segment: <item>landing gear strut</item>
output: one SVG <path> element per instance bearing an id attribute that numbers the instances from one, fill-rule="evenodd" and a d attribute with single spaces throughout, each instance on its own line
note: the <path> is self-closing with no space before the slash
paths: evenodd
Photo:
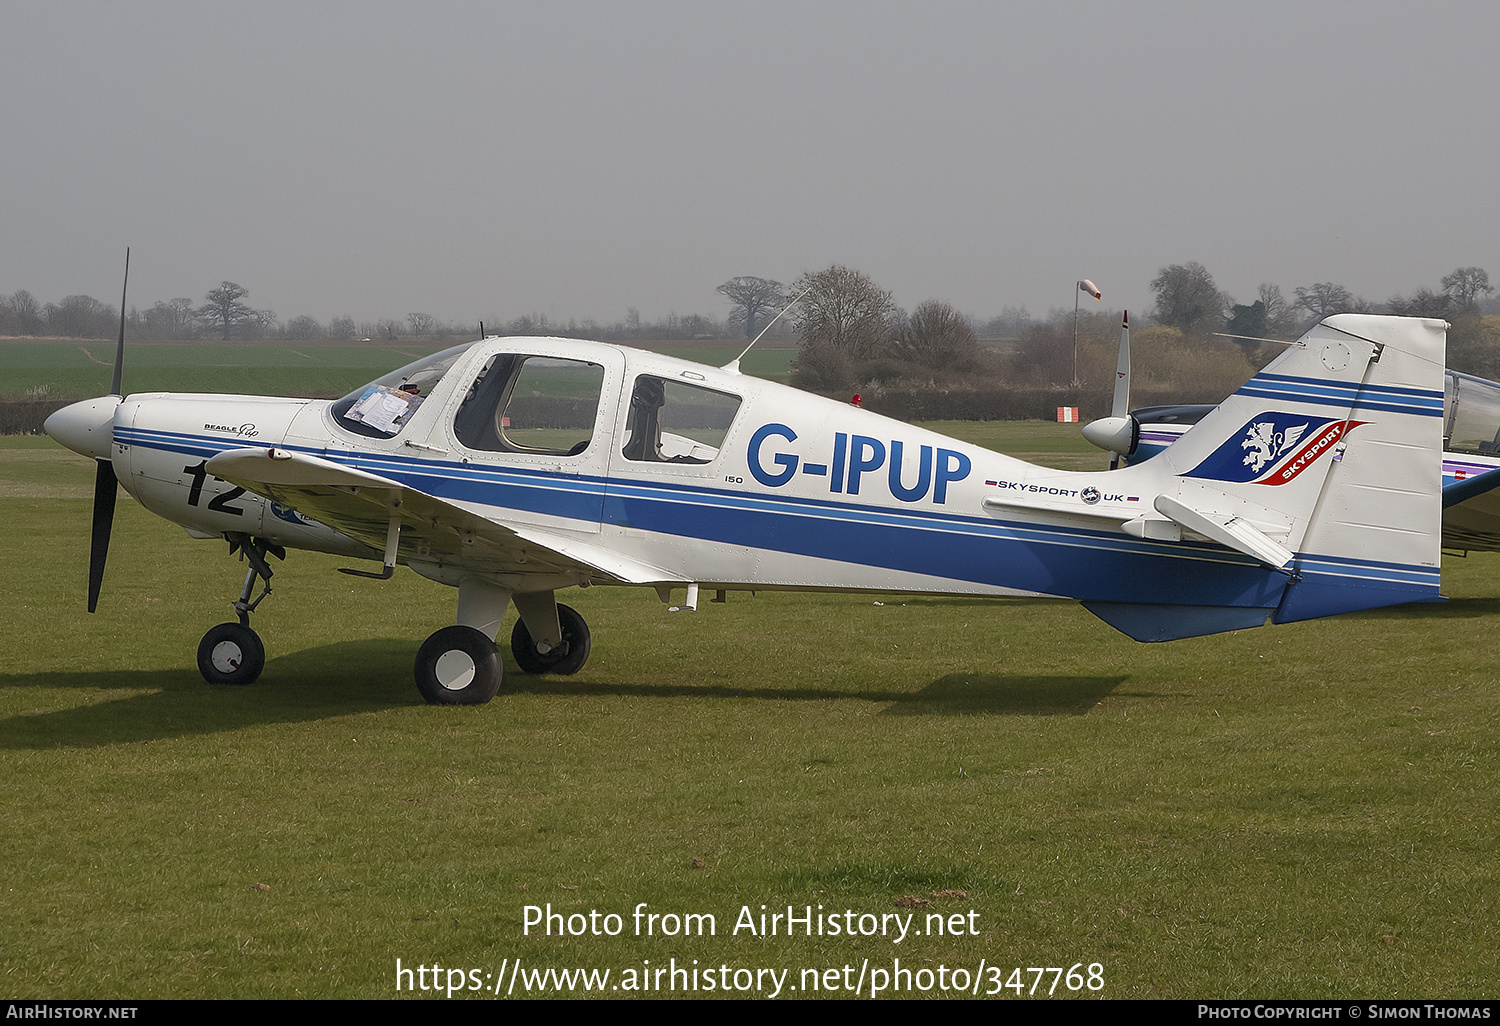
<path id="1" fill-rule="evenodd" d="M 233 605 L 239 622 L 226 622 L 211 628 L 200 641 L 197 656 L 199 671 L 208 683 L 223 685 L 247 685 L 257 680 L 265 665 L 265 648 L 259 636 L 249 626 L 249 615 L 271 591 L 270 579 L 273 574 L 265 558 L 269 554 L 284 560 L 285 550 L 264 540 L 237 533 L 227 535 L 231 555 L 239 550 L 249 566 L 240 598 Z M 252 599 L 257 578 L 264 583 L 260 594 Z"/>

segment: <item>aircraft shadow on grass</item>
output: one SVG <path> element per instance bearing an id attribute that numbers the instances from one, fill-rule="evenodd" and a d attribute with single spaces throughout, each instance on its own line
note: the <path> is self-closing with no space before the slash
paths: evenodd
<path id="1" fill-rule="evenodd" d="M 412 653 L 409 640 L 339 642 L 274 659 L 264 679 L 251 687 L 207 687 L 193 669 L 37 673 L 0 675 L 0 692 L 27 688 L 130 692 L 124 697 L 56 711 L 25 712 L 0 720 L 0 750 L 25 750 L 148 742 L 193 735 L 207 735 L 272 723 L 308 722 L 418 704 L 406 683 Z M 506 675 L 506 693 L 546 696 L 617 696 L 634 698 L 751 699 L 770 701 L 854 700 L 889 704 L 882 715 L 1083 715 L 1125 680 L 1127 676 L 1061 676 L 966 673 L 946 675 L 915 691 L 821 687 L 780 688 L 725 685 L 661 685 L 589 682 L 560 678 L 528 676 L 512 670 Z"/>
<path id="2" fill-rule="evenodd" d="M 0 675 L 0 692 L 26 688 L 134 692 L 128 696 L 57 711 L 27 712 L 0 720 L 0 749 L 32 749 L 138 743 L 195 735 L 209 735 L 262 724 L 307 722 L 414 704 L 406 684 L 413 652 L 409 641 L 382 640 L 341 643 L 297 652 L 274 660 L 268 677 L 252 687 L 207 687 L 195 669 L 59 672 Z"/>
<path id="3" fill-rule="evenodd" d="M 1123 675 L 1089 677 L 963 673 L 944 676 L 917 691 L 820 687 L 785 688 L 724 685 L 659 685 L 594 683 L 555 678 L 518 677 L 515 685 L 508 677 L 506 690 L 515 693 L 561 696 L 608 695 L 647 698 L 746 698 L 773 701 L 809 701 L 852 700 L 889 704 L 881 715 L 1083 715 L 1128 678 Z"/>

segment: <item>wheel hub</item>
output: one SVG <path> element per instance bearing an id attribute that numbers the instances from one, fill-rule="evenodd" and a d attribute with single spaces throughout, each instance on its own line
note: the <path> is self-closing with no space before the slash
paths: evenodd
<path id="1" fill-rule="evenodd" d="M 476 667 L 473 658 L 465 652 L 458 650 L 449 650 L 438 657 L 434 670 L 438 683 L 447 690 L 460 691 L 474 681 Z"/>
<path id="2" fill-rule="evenodd" d="M 243 653 L 239 645 L 229 641 L 220 641 L 212 650 L 211 659 L 213 666 L 222 673 L 230 673 L 239 668 L 243 661 Z"/>

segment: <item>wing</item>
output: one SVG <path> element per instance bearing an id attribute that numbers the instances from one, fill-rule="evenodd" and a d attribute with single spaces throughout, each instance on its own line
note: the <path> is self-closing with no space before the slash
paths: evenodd
<path id="1" fill-rule="evenodd" d="M 1500 551 L 1500 468 L 1476 476 L 1446 484 L 1443 488 L 1443 544 L 1447 547 L 1480 551 Z"/>
<path id="2" fill-rule="evenodd" d="M 318 457 L 280 449 L 246 448 L 223 452 L 209 460 L 206 469 L 215 476 L 289 506 L 370 546 L 377 554 L 384 551 L 391 517 L 400 516 L 400 562 L 427 562 L 490 573 L 576 578 L 578 583 L 652 584 L 683 581 L 680 577 L 594 543 L 527 525 L 507 525 L 396 481 Z"/>

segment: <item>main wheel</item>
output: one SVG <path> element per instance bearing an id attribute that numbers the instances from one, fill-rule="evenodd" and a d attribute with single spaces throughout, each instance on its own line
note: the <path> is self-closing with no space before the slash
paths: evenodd
<path id="1" fill-rule="evenodd" d="M 558 604 L 557 611 L 563 639 L 557 647 L 545 654 L 538 652 L 523 619 L 518 619 L 513 629 L 511 642 L 514 659 L 524 672 L 534 675 L 550 674 L 571 675 L 582 669 L 590 654 L 591 638 L 588 626 L 581 615 L 570 606 Z"/>
<path id="2" fill-rule="evenodd" d="M 424 642 L 416 657 L 415 676 L 418 688 L 427 703 L 445 705 L 471 705 L 487 703 L 496 695 L 502 680 L 503 666 L 496 644 L 481 631 L 467 626 L 453 626 L 437 631 Z"/>
<path id="3" fill-rule="evenodd" d="M 260 676 L 265 664 L 265 651 L 263 643 L 255 631 L 236 622 L 226 622 L 211 628 L 203 637 L 197 650 L 197 661 L 201 674 L 208 683 L 222 685 L 249 685 Z"/>

